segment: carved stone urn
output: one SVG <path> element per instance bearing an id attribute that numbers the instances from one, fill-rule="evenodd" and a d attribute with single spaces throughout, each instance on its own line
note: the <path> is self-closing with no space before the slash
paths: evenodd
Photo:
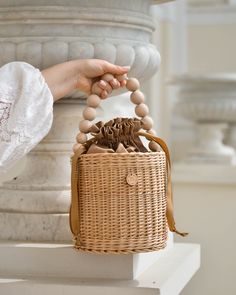
<path id="1" fill-rule="evenodd" d="M 235 150 L 231 145 L 234 140 L 234 126 L 236 110 L 236 76 L 233 74 L 225 74 L 200 75 L 202 76 L 187 75 L 177 77 L 172 81 L 179 86 L 178 99 L 175 108 L 176 112 L 186 118 L 195 122 L 196 130 L 196 138 L 194 145 L 188 152 L 185 160 L 195 163 L 214 163 L 230 165 L 235 164 Z"/>
<path id="2" fill-rule="evenodd" d="M 130 76 L 134 76 L 143 81 L 151 77 L 157 70 L 160 63 L 160 56 L 158 51 L 150 42 L 154 26 L 150 13 L 151 4 L 158 4 L 166 1 L 134 0 L 111 0 L 107 1 L 95 0 L 90 1 L 82 0 L 17 0 L 0 0 L 0 15 L 1 19 L 0 28 L 0 65 L 16 60 L 28 62 L 41 69 L 67 60 L 92 58 L 103 59 L 119 65 L 131 65 Z M 54 121 L 51 131 L 45 138 L 27 157 L 27 165 L 20 175 L 5 183 L 0 189 L 0 239 L 7 240 L 56 241 L 71 241 L 71 235 L 68 222 L 68 214 L 70 203 L 70 156 L 81 115 L 83 101 L 79 92 L 75 92 L 72 96 L 57 103 L 54 107 Z M 108 111 L 113 112 L 117 107 L 117 101 Z M 126 109 L 126 102 L 122 101 L 122 110 Z"/>

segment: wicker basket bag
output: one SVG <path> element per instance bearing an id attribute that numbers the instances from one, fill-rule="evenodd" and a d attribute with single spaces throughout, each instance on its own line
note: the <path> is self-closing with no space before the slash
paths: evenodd
<path id="1" fill-rule="evenodd" d="M 106 123 L 100 122 L 96 124 L 90 123 L 96 116 L 95 110 L 101 99 L 95 95 L 91 95 L 87 100 L 88 107 L 83 112 L 85 120 L 80 122 L 80 133 L 77 137 L 78 143 L 75 147 L 72 159 L 72 173 L 71 177 L 72 191 L 72 200 L 70 214 L 70 227 L 74 236 L 75 248 L 79 250 L 98 253 L 133 253 L 155 251 L 166 247 L 168 232 L 168 226 L 171 231 L 184 235 L 176 230 L 173 213 L 170 172 L 170 159 L 168 149 L 164 141 L 153 135 L 152 120 L 147 116 L 148 109 L 144 102 L 144 95 L 138 90 L 139 84 L 136 79 L 132 78 L 127 81 L 127 89 L 131 91 L 131 101 L 136 104 L 136 115 L 142 119 L 117 118 Z M 149 145 L 150 151 L 142 143 L 139 137 L 144 137 L 150 141 Z M 88 139 L 85 133 L 90 133 L 93 138 Z"/>

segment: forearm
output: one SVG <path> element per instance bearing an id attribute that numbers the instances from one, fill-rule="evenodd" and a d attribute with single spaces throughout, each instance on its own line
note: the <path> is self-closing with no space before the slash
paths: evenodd
<path id="1" fill-rule="evenodd" d="M 53 66 L 42 71 L 42 75 L 43 75 L 45 80 L 49 87 L 53 96 L 54 100 L 55 101 L 63 97 L 71 92 L 75 89 L 78 82 L 79 74 L 79 63 L 78 59 L 73 61 L 67 62 Z"/>

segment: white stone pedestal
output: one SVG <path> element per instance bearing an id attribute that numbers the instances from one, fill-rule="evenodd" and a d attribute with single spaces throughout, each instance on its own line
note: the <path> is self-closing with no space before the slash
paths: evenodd
<path id="1" fill-rule="evenodd" d="M 196 144 L 187 152 L 186 162 L 195 163 L 200 163 L 204 162 L 207 163 L 226 164 L 230 165 L 235 164 L 236 157 L 235 156 L 235 151 L 233 147 L 228 146 L 223 143 L 225 131 L 227 128 L 227 124 L 219 123 L 199 123 L 196 127 L 197 131 L 197 135 Z"/>
<path id="2" fill-rule="evenodd" d="M 45 138 L 27 157 L 27 163 L 23 172 L 12 180 L 4 183 L 0 190 L 0 239 L 5 240 L 55 241 L 71 241 L 71 235 L 69 225 L 69 211 L 71 190 L 70 187 L 70 175 L 71 171 L 70 162 L 70 156 L 83 106 L 83 102 L 73 101 L 66 102 L 62 100 L 54 106 L 54 119 L 52 128 L 50 132 Z"/>
<path id="3" fill-rule="evenodd" d="M 236 153 L 231 143 L 235 141 L 235 132 L 232 126 L 228 138 L 224 135 L 229 131 L 228 128 L 235 122 L 236 110 L 236 78 L 234 74 L 228 74 L 224 73 L 222 74 L 190 75 L 182 75 L 173 79 L 173 84 L 177 84 L 179 88 L 177 100 L 175 107 L 175 111 L 181 116 L 194 122 L 196 126 L 196 139 L 191 150 L 189 150 L 186 157 L 183 161 L 198 163 L 205 163 L 226 164 L 230 165 L 235 164 Z"/>
<path id="4" fill-rule="evenodd" d="M 4 241 L 0 242 L 0 259 L 1 263 L 0 270 L 0 275 L 9 275 L 16 274 L 23 277 L 28 276 L 50 277 L 67 278 L 111 279 L 127 279 L 131 280 L 135 279 L 143 272 L 165 255 L 166 252 L 173 248 L 172 239 L 172 235 L 170 235 L 168 244 L 164 251 L 162 250 L 150 253 L 126 254 L 123 255 L 111 254 L 104 255 L 82 252 L 75 250 L 71 244 L 43 243 L 24 242 L 16 241 L 8 242 Z M 9 257 L 14 257 L 14 259 L 9 259 Z"/>
<path id="5" fill-rule="evenodd" d="M 137 294 L 144 295 L 178 295 L 183 288 L 199 268 L 200 264 L 200 249 L 198 245 L 190 244 L 177 244 L 168 251 L 164 251 L 157 261 L 151 265 L 149 257 L 154 257 L 153 254 L 146 254 L 146 259 L 140 259 L 140 255 L 102 255 L 78 253 L 68 245 L 58 244 L 37 244 L 8 243 L 4 244 L 0 244 L 0 294 L 9 295 L 15 294 L 22 295 L 29 295 L 42 294 L 49 295 L 53 294 L 64 295 L 75 295 L 79 294 L 88 295 L 111 294 L 118 295 L 122 294 L 131 295 Z M 14 257 L 14 259 L 9 259 L 9 257 Z"/>

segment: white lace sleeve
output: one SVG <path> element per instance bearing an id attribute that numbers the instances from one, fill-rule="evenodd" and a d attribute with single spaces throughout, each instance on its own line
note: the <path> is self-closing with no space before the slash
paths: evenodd
<path id="1" fill-rule="evenodd" d="M 0 68 L 0 174 L 6 171 L 35 146 L 49 131 L 51 127 L 53 115 L 53 97 L 40 71 L 29 64 L 22 62 L 12 62 Z"/>

